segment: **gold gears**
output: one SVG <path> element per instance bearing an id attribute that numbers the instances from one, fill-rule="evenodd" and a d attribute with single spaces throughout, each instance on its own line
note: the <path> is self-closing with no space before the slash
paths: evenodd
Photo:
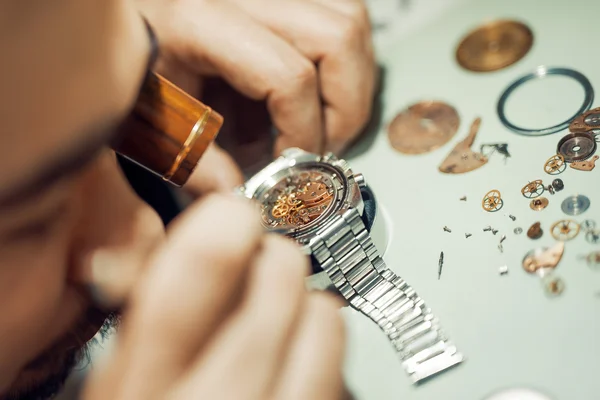
<path id="1" fill-rule="evenodd" d="M 544 166 L 544 171 L 551 175 L 557 175 L 563 172 L 566 168 L 565 160 L 563 155 L 557 154 L 547 160 Z"/>
<path id="2" fill-rule="evenodd" d="M 545 188 L 542 180 L 536 180 L 534 181 L 529 183 L 522 188 L 521 191 L 524 197 L 532 199 L 538 197 L 544 192 Z"/>
<path id="3" fill-rule="evenodd" d="M 580 231 L 580 227 L 578 223 L 572 220 L 561 220 L 554 224 L 551 228 L 551 235 L 557 240 L 564 241 L 568 241 L 576 237 Z"/>
<path id="4" fill-rule="evenodd" d="M 503 205 L 503 201 L 501 197 L 501 193 L 497 190 L 490 190 L 484 197 L 482 201 L 482 208 L 486 211 L 490 212 L 494 212 L 500 210 Z"/>

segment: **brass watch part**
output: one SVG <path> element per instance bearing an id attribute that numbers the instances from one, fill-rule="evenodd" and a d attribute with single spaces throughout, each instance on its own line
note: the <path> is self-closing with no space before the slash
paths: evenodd
<path id="1" fill-rule="evenodd" d="M 541 196 L 545 189 L 544 185 L 542 180 L 536 180 L 532 182 L 531 182 L 524 186 L 521 190 L 522 195 L 527 198 L 535 198 Z"/>
<path id="2" fill-rule="evenodd" d="M 501 197 L 501 193 L 497 190 L 494 189 L 489 191 L 484 197 L 482 201 L 482 208 L 486 211 L 490 212 L 494 212 L 500 210 L 503 205 L 503 201 Z"/>
<path id="3" fill-rule="evenodd" d="M 600 107 L 590 110 L 576 117 L 571 123 L 569 127 L 569 130 L 574 133 L 589 132 L 595 130 L 600 129 Z"/>
<path id="4" fill-rule="evenodd" d="M 563 172 L 566 168 L 565 160 L 563 155 L 557 154 L 547 160 L 544 166 L 544 171 L 551 175 L 557 175 Z"/>
<path id="5" fill-rule="evenodd" d="M 440 172 L 445 173 L 457 174 L 469 172 L 480 168 L 488 162 L 488 158 L 481 153 L 473 151 L 471 147 L 479 130 L 481 122 L 481 118 L 476 118 L 471 126 L 469 134 L 465 139 L 457 144 L 438 168 Z"/>
<path id="6" fill-rule="evenodd" d="M 552 236 L 557 240 L 562 241 L 567 241 L 571 240 L 577 236 L 580 230 L 580 225 L 576 222 L 572 220 L 560 220 L 553 224 L 550 231 Z"/>
<path id="7" fill-rule="evenodd" d="M 430 152 L 446 144 L 456 133 L 460 123 L 460 119 L 455 108 L 445 103 L 437 101 L 423 101 L 412 105 L 398 114 L 388 126 L 388 136 L 391 146 L 396 150 L 405 154 L 422 154 Z"/>
<path id="8" fill-rule="evenodd" d="M 540 222 L 536 222 L 529 228 L 527 232 L 527 236 L 531 239 L 538 239 L 543 235 L 543 231 L 541 228 L 541 224 Z"/>
<path id="9" fill-rule="evenodd" d="M 531 48 L 533 43 L 533 34 L 529 27 L 518 21 L 508 20 L 499 20 L 486 23 L 467 34 L 461 41 L 456 50 L 456 59 L 460 66 L 468 70 L 476 72 L 486 72 L 499 70 L 515 63 L 525 56 Z"/>
<path id="10" fill-rule="evenodd" d="M 555 269 L 564 254 L 564 242 L 558 242 L 549 248 L 541 248 L 530 251 L 524 258 L 522 264 L 525 271 L 529 273 L 534 273 L 541 269 Z"/>
<path id="11" fill-rule="evenodd" d="M 600 156 L 596 155 L 591 159 L 586 161 L 580 161 L 572 162 L 571 164 L 571 168 L 578 170 L 585 171 L 590 171 L 594 169 L 595 167 L 595 163 L 600 157 Z"/>
<path id="12" fill-rule="evenodd" d="M 547 198 L 543 197 L 538 197 L 540 198 L 535 198 L 531 200 L 530 204 L 530 208 L 535 211 L 540 211 L 544 209 L 548 206 L 549 202 Z"/>

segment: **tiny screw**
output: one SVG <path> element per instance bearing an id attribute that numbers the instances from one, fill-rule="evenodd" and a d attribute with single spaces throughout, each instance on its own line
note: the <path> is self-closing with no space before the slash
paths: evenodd
<path id="1" fill-rule="evenodd" d="M 500 244 L 501 243 L 506 239 L 506 235 L 503 235 L 500 240 Z"/>
<path id="2" fill-rule="evenodd" d="M 473 235 L 469 233 L 465 233 L 465 238 L 468 238 Z"/>
<path id="3" fill-rule="evenodd" d="M 523 231 L 523 229 L 519 227 L 518 227 L 514 229 L 514 233 L 518 235 L 522 233 Z"/>
<path id="4" fill-rule="evenodd" d="M 445 232 L 451 233 L 451 230 L 446 226 L 444 226 L 443 229 Z"/>
<path id="5" fill-rule="evenodd" d="M 516 217 L 512 215 L 509 215 L 509 218 L 514 221 L 516 220 Z"/>
<path id="6" fill-rule="evenodd" d="M 492 229 L 491 226 L 488 226 L 483 229 L 484 232 L 489 231 L 493 230 Z"/>
<path id="7" fill-rule="evenodd" d="M 468 199 L 466 198 L 468 197 L 464 196 L 460 198 L 460 201 L 465 201 Z"/>
<path id="8" fill-rule="evenodd" d="M 499 243 L 498 248 L 501 253 L 503 253 L 503 248 L 502 244 L 500 244 Z"/>
<path id="9" fill-rule="evenodd" d="M 500 269 L 498 270 L 500 275 L 507 275 L 508 273 L 508 266 L 505 265 L 498 268 Z"/>
<path id="10" fill-rule="evenodd" d="M 493 229 L 492 232 L 495 236 L 498 232 L 498 230 Z"/>

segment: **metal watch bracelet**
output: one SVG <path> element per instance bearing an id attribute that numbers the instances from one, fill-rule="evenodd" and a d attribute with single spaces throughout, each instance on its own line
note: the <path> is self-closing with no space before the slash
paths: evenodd
<path id="1" fill-rule="evenodd" d="M 424 302 L 406 282 L 391 271 L 380 256 L 357 210 L 352 208 L 333 219 L 318 231 L 309 243 L 313 255 L 341 294 L 351 306 L 374 321 L 388 337 L 398 353 L 404 369 L 413 383 L 418 383 L 463 361 L 463 357 L 445 336 L 438 322 Z"/>

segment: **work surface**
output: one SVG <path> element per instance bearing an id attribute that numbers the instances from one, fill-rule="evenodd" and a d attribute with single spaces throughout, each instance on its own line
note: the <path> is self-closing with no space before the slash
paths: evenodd
<path id="1" fill-rule="evenodd" d="M 482 399 L 499 389 L 518 386 L 536 389 L 557 400 L 590 400 L 600 398 L 600 344 L 600 271 L 594 272 L 579 256 L 600 248 L 586 242 L 583 234 L 566 243 L 564 256 L 555 272 L 563 278 L 567 287 L 562 295 L 552 299 L 545 295 L 539 278 L 522 270 L 522 259 L 530 249 L 555 243 L 549 232 L 551 224 L 563 218 L 592 219 L 600 223 L 600 167 L 588 173 L 569 169 L 560 175 L 566 189 L 554 195 L 544 194 L 551 202 L 541 213 L 531 210 L 520 189 L 530 181 L 542 178 L 547 185 L 555 178 L 542 171 L 545 161 L 556 152 L 556 143 L 567 131 L 541 137 L 524 137 L 507 130 L 500 122 L 495 109 L 499 96 L 511 82 L 541 65 L 573 68 L 587 76 L 596 90 L 600 91 L 600 55 L 594 42 L 600 35 L 595 28 L 600 10 L 600 2 L 580 0 L 474 0 L 465 2 L 407 36 L 379 45 L 379 58 L 387 73 L 382 98 L 382 125 L 352 149 L 349 159 L 355 171 L 363 172 L 388 214 L 392 241 L 384 257 L 391 269 L 411 284 L 437 316 L 448 335 L 467 359 L 463 364 L 418 387 L 411 385 L 384 334 L 369 320 L 351 309 L 344 310 L 349 332 L 346 377 L 358 400 L 389 400 Z M 478 74 L 461 69 L 454 59 L 456 45 L 468 31 L 487 21 L 508 18 L 523 21 L 534 31 L 534 46 L 524 59 L 501 71 Z M 390 148 L 385 126 L 398 112 L 414 102 L 430 99 L 443 100 L 457 108 L 462 122 L 452 141 L 436 151 L 420 156 L 406 156 Z M 577 84 L 561 78 L 536 81 L 508 106 L 509 116 L 515 121 L 544 128 L 567 118 L 580 107 L 584 92 Z M 474 148 L 483 143 L 507 142 L 512 157 L 505 161 L 496 153 L 483 168 L 463 175 L 439 174 L 437 167 L 457 142 L 464 138 L 473 119 L 478 116 L 483 120 Z M 568 217 L 559 208 L 564 197 L 580 193 L 591 199 L 591 208 L 578 217 Z M 499 189 L 504 200 L 503 210 L 490 214 L 481 208 L 482 197 L 491 189 Z M 542 221 L 543 237 L 537 241 L 512 233 L 515 227 L 526 229 L 535 221 Z M 443 276 L 437 280 L 439 251 L 445 252 Z M 500 231 L 496 236 L 481 230 L 489 224 Z M 497 248 L 499 237 L 506 234 L 503 254 Z M 509 275 L 500 276 L 497 269 L 507 264 Z M 441 230 L 446 224 L 453 233 Z M 465 194 L 468 201 L 458 201 Z M 507 215 L 516 216 L 514 223 Z"/>

